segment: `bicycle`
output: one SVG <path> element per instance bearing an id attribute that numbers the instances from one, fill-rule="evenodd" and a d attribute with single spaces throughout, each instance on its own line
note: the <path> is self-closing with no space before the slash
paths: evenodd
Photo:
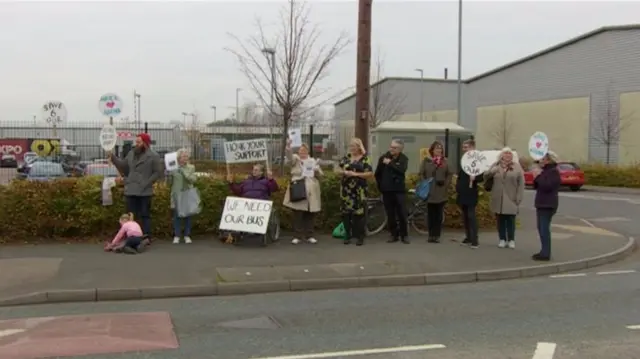
<path id="1" fill-rule="evenodd" d="M 366 224 L 367 236 L 371 236 L 379 233 L 383 231 L 387 224 L 387 219 L 382 198 L 382 196 L 375 198 L 368 198 L 367 203 Z M 414 189 L 410 189 L 409 192 L 413 197 L 408 212 L 407 219 L 408 225 L 421 235 L 428 235 L 427 205 L 427 201 L 416 196 Z M 444 212 L 443 215 L 443 224 L 445 220 Z"/>

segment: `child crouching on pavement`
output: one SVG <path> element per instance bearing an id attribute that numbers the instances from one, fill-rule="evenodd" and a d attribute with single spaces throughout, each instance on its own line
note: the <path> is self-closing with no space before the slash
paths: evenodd
<path id="1" fill-rule="evenodd" d="M 142 229 L 138 223 L 134 221 L 134 217 L 132 213 L 128 213 L 121 216 L 119 220 L 121 227 L 113 240 L 105 245 L 105 251 L 112 251 L 118 253 L 122 253 L 133 254 L 142 253 L 147 245 L 149 245 L 149 239 L 143 237 Z"/>

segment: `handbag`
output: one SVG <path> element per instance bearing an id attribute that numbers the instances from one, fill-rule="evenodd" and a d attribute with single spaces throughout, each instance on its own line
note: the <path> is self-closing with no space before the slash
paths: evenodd
<path id="1" fill-rule="evenodd" d="M 433 180 L 433 177 L 430 178 L 421 180 L 418 184 L 415 190 L 416 195 L 422 200 L 426 200 L 428 197 Z"/>
<path id="2" fill-rule="evenodd" d="M 333 237 L 338 239 L 342 239 L 344 240 L 346 236 L 346 231 L 344 225 L 344 223 L 341 223 L 333 230 L 332 235 Z"/>
<path id="3" fill-rule="evenodd" d="M 289 192 L 289 198 L 290 202 L 299 202 L 307 199 L 307 195 L 305 179 L 303 178 L 298 180 L 291 182 Z"/>
<path id="4" fill-rule="evenodd" d="M 494 182 L 494 178 L 492 177 L 484 181 L 484 187 L 485 191 L 490 192 L 491 192 Z"/>
<path id="5" fill-rule="evenodd" d="M 191 188 L 181 191 L 176 195 L 175 202 L 175 207 L 177 214 L 179 218 L 183 218 L 190 217 L 197 214 L 201 213 L 201 201 L 200 196 L 198 191 L 195 187 L 191 187 Z"/>

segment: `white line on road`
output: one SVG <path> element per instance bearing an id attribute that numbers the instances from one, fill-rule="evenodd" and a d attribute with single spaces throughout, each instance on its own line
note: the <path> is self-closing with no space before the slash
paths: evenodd
<path id="1" fill-rule="evenodd" d="M 435 349 L 443 349 L 447 346 L 440 344 L 432 344 L 430 345 L 425 345 L 407 346 L 384 348 L 367 349 L 363 350 L 357 350 L 334 352 L 330 352 L 310 354 L 303 354 L 271 357 L 253 358 L 254 359 L 318 359 L 333 358 L 355 356 L 359 356 L 381 354 L 390 354 L 404 352 L 408 352 L 423 351 Z M 547 359 L 546 357 L 542 357 L 539 359 Z"/>
<path id="2" fill-rule="evenodd" d="M 537 346 L 532 359 L 553 359 L 554 353 L 555 355 L 556 344 L 554 343 L 538 342 Z"/>
<path id="3" fill-rule="evenodd" d="M 619 270 L 615 271 L 609 271 L 597 272 L 596 275 L 610 275 L 623 274 L 636 273 L 636 270 Z"/>
<path id="4" fill-rule="evenodd" d="M 631 326 L 627 326 L 626 328 L 632 330 L 640 330 L 640 325 L 629 325 Z"/>
<path id="5" fill-rule="evenodd" d="M 580 222 L 581 221 L 587 225 L 593 228 L 597 228 L 596 227 L 594 224 L 587 220 L 582 218 L 580 218 Z"/>
<path id="6" fill-rule="evenodd" d="M 588 275 L 585 273 L 571 273 L 569 274 L 564 274 L 550 275 L 550 278 L 565 278 L 578 277 L 582 277 Z"/>
<path id="7" fill-rule="evenodd" d="M 0 338 L 1 338 L 12 335 L 21 333 L 26 331 L 23 329 L 7 329 L 3 330 L 0 330 Z"/>

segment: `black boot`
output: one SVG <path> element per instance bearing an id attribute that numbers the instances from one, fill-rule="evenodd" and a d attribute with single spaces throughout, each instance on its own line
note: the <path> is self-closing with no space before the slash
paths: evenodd
<path id="1" fill-rule="evenodd" d="M 394 243 L 399 241 L 401 239 L 397 236 L 393 236 L 386 242 L 389 243 Z"/>
<path id="2" fill-rule="evenodd" d="M 356 242 L 356 246 L 360 246 L 364 245 L 364 238 L 358 238 Z"/>

